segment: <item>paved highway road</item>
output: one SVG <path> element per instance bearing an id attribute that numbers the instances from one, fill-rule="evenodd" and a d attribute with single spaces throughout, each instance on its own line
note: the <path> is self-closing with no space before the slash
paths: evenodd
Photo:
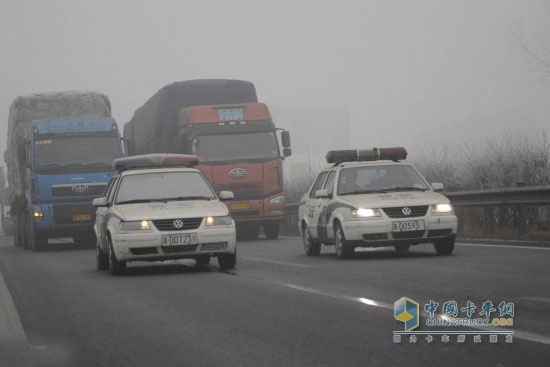
<path id="1" fill-rule="evenodd" d="M 236 270 L 222 273 L 214 260 L 210 266 L 196 267 L 192 261 L 157 263 L 131 263 L 125 276 L 117 277 L 95 270 L 94 249 L 75 249 L 71 243 L 55 243 L 46 251 L 36 253 L 13 247 L 11 237 L 0 237 L 0 326 L 4 331 L 0 336 L 1 366 L 284 366 L 486 365 L 490 366 L 547 365 L 550 355 L 550 249 L 505 246 L 457 245 L 453 256 L 437 257 L 431 245 L 420 245 L 403 257 L 388 249 L 357 252 L 355 259 L 344 261 L 335 258 L 332 247 L 324 247 L 319 257 L 305 257 L 300 238 L 285 237 L 275 241 L 262 240 L 238 243 L 238 261 Z M 427 335 L 416 334 L 417 343 L 411 343 L 409 335 L 403 335 L 400 344 L 394 341 L 393 331 L 404 331 L 404 324 L 393 317 L 393 303 L 405 296 L 417 301 L 422 309 L 432 300 L 439 303 L 438 315 L 446 301 L 456 301 L 460 309 L 470 300 L 476 305 L 475 318 L 487 299 L 493 302 L 491 318 L 499 317 L 499 302 L 514 303 L 513 326 L 499 329 L 514 332 L 513 343 L 507 343 L 504 336 L 491 344 L 484 328 L 426 327 L 425 322 L 428 315 L 422 311 L 419 331 L 434 331 L 433 341 L 428 343 Z M 475 335 L 466 335 L 465 343 L 458 343 L 456 334 L 445 344 L 435 332 L 452 330 L 479 332 L 481 343 L 474 342 Z"/>

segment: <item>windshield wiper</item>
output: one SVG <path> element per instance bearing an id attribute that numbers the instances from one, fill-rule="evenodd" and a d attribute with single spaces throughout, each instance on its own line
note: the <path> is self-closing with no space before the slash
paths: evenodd
<path id="1" fill-rule="evenodd" d="M 348 192 L 340 194 L 341 195 L 352 195 L 361 194 L 380 193 L 386 193 L 386 191 L 384 190 L 355 190 L 357 191 Z"/>
<path id="2" fill-rule="evenodd" d="M 55 168 L 67 168 L 67 166 L 63 164 L 53 163 L 49 164 L 45 164 L 34 167 L 38 170 L 45 170 Z"/>
<path id="3" fill-rule="evenodd" d="M 212 200 L 212 198 L 211 197 L 199 196 L 181 196 L 179 197 L 167 198 L 163 200 L 170 201 L 177 201 L 196 200 Z"/>
<path id="4" fill-rule="evenodd" d="M 134 200 L 130 200 L 118 202 L 116 203 L 117 205 L 126 204 L 140 203 L 157 202 L 162 202 L 166 203 L 167 201 L 163 199 L 132 199 Z"/>
<path id="5" fill-rule="evenodd" d="M 427 190 L 422 188 L 411 186 L 397 186 L 399 187 L 389 188 L 388 188 L 384 190 L 391 191 L 421 191 L 425 192 Z"/>

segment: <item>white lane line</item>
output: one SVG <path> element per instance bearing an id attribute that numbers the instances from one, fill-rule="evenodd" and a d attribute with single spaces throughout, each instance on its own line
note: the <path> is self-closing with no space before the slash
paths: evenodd
<path id="1" fill-rule="evenodd" d="M 531 301 L 535 301 L 545 303 L 550 303 L 550 298 L 541 297 L 535 296 L 531 297 L 523 297 L 520 299 Z"/>
<path id="2" fill-rule="evenodd" d="M 472 244 L 460 243 L 456 243 L 456 245 L 463 246 L 479 247 L 492 248 L 505 248 L 522 249 L 543 250 L 550 250 L 550 247 L 542 247 L 522 246 L 505 245 L 481 244 Z"/>
<path id="3" fill-rule="evenodd" d="M 392 304 L 381 302 L 361 297 L 356 297 L 330 292 L 320 290 L 289 283 L 271 282 L 296 290 L 318 295 L 350 301 L 357 302 L 370 306 L 384 309 L 394 311 L 394 305 Z M 521 339 L 543 344 L 550 345 L 550 337 L 535 334 L 523 331 L 513 330 L 497 327 L 469 326 L 467 328 L 485 331 L 514 331 L 514 338 Z M 423 317 L 428 318 L 430 313 L 424 311 L 419 312 Z M 434 315 L 434 318 L 441 319 L 441 320 L 449 318 L 442 315 Z"/>
<path id="4" fill-rule="evenodd" d="M 5 342 L 7 341 L 12 342 L 22 342 L 27 343 L 27 338 L 23 328 L 18 314 L 6 284 L 5 283 L 1 273 L 0 274 L 0 341 Z"/>
<path id="5" fill-rule="evenodd" d="M 315 266 L 302 264 L 294 263 L 277 261 L 261 259 L 257 258 L 249 257 L 242 257 L 242 259 L 244 259 L 254 261 L 270 263 L 282 265 L 298 267 L 307 268 L 312 268 Z"/>

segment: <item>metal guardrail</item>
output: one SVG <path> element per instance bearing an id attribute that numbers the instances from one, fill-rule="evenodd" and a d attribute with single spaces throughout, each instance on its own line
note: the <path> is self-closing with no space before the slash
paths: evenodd
<path id="1" fill-rule="evenodd" d="M 550 186 L 523 186 L 524 182 L 518 182 L 518 187 L 495 189 L 465 191 L 447 192 L 442 193 L 451 200 L 452 206 L 461 207 L 480 207 L 485 208 L 486 217 L 485 222 L 485 228 L 488 233 L 493 232 L 494 226 L 493 220 L 490 217 L 490 211 L 494 207 L 517 206 L 523 219 L 519 225 L 519 232 L 524 234 L 527 230 L 527 225 L 525 212 L 527 206 L 537 206 L 550 205 Z M 285 205 L 285 230 L 290 233 L 297 233 L 298 213 L 299 204 L 295 203 Z"/>

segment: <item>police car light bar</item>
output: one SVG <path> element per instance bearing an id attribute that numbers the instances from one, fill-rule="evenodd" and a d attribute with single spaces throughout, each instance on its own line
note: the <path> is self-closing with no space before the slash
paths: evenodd
<path id="1" fill-rule="evenodd" d="M 199 161 L 199 157 L 193 155 L 177 154 L 148 154 L 146 155 L 139 155 L 116 159 L 113 164 L 113 168 L 118 171 L 122 171 L 135 168 L 161 167 L 170 166 L 178 166 L 193 167 L 197 165 Z"/>
<path id="2" fill-rule="evenodd" d="M 343 150 L 329 151 L 326 156 L 327 163 L 334 164 L 339 164 L 345 162 L 370 161 L 383 160 L 390 160 L 397 161 L 406 159 L 407 155 L 407 151 L 402 147 L 394 147 L 390 148 L 378 148 L 358 150 Z"/>

